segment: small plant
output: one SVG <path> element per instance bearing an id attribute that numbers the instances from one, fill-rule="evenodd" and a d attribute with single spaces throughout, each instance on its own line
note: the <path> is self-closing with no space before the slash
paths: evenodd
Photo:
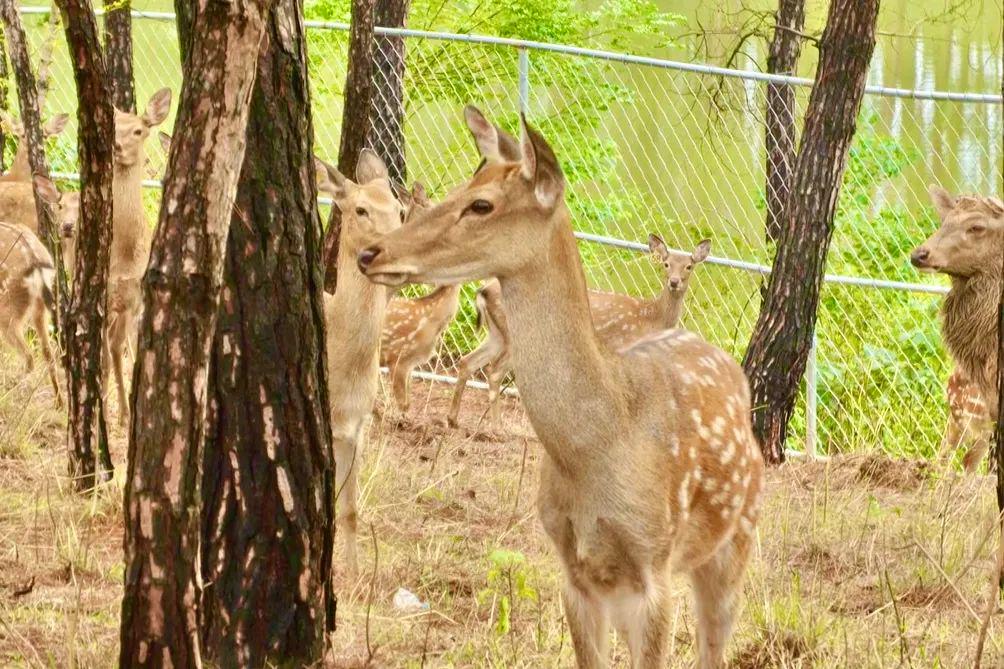
<path id="1" fill-rule="evenodd" d="M 527 566 L 526 558 L 521 552 L 502 549 L 494 549 L 488 555 L 489 568 L 487 574 L 487 586 L 478 593 L 477 599 L 480 606 L 491 605 L 495 616 L 494 630 L 499 637 L 509 633 L 512 621 L 520 604 L 527 602 L 538 603 L 538 592 L 530 583 L 531 573 Z"/>

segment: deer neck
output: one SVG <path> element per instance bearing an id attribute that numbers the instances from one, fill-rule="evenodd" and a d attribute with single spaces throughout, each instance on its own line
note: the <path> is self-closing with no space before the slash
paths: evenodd
<path id="1" fill-rule="evenodd" d="M 151 235 L 142 198 L 142 186 L 143 166 L 145 159 L 142 153 L 134 165 L 123 167 L 116 164 L 113 175 L 113 217 L 112 248 L 113 264 L 120 263 L 128 266 L 135 262 L 145 262 L 145 257 L 149 255 L 149 247 Z"/>
<path id="2" fill-rule="evenodd" d="M 30 181 L 31 173 L 27 152 L 22 146 L 25 140 L 21 140 L 18 144 L 16 152 L 12 160 L 11 165 L 8 171 L 5 175 L 11 180 L 24 181 Z"/>
<path id="3" fill-rule="evenodd" d="M 654 306 L 658 322 L 660 326 L 668 329 L 677 327 L 681 318 L 684 298 L 686 293 L 686 289 L 674 291 L 670 289 L 667 284 L 656 299 Z"/>
<path id="4" fill-rule="evenodd" d="M 389 292 L 386 287 L 373 283 L 359 271 L 354 260 L 358 249 L 347 240 L 348 235 L 342 234 L 339 241 L 336 287 L 333 300 L 339 332 L 335 333 L 346 346 L 358 351 L 376 351 L 379 345 Z"/>
<path id="5" fill-rule="evenodd" d="M 1000 269 L 994 267 L 995 271 L 983 272 L 967 277 L 951 277 L 952 287 L 942 306 L 942 331 L 947 346 L 953 358 L 966 375 L 976 383 L 985 397 L 995 406 L 996 389 L 997 317 L 1001 280 Z"/>
<path id="6" fill-rule="evenodd" d="M 617 359 L 600 344 L 593 328 L 582 266 L 565 207 L 561 204 L 554 215 L 565 219 L 552 236 L 547 253 L 519 270 L 499 279 L 503 306 L 509 328 L 513 369 L 519 382 L 520 394 L 532 424 L 550 458 L 564 471 L 573 471 L 600 457 L 613 436 L 624 426 L 627 415 L 627 402 L 623 388 L 623 372 Z"/>

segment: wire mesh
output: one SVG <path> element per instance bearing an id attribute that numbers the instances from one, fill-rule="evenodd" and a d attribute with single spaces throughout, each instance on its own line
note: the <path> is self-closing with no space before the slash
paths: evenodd
<path id="1" fill-rule="evenodd" d="M 576 230 L 584 236 L 643 243 L 650 231 L 660 234 L 672 248 L 689 251 L 705 236 L 713 240 L 712 260 L 697 268 L 688 294 L 682 324 L 741 358 L 758 313 L 763 273 L 734 265 L 769 266 L 772 249 L 765 237 L 766 173 L 764 108 L 766 84 L 757 73 L 744 78 L 628 59 L 473 41 L 467 36 L 423 36 L 411 30 L 406 37 L 378 39 L 377 107 L 384 115 L 373 143 L 384 156 L 402 152 L 407 181 L 422 181 L 433 200 L 467 177 L 479 161 L 459 114 L 462 105 L 473 102 L 504 128 L 516 132 L 520 109 L 554 146 L 568 181 L 566 192 Z M 827 270 L 829 275 L 905 284 L 893 289 L 828 280 L 822 293 L 817 330 L 816 370 L 818 439 L 822 452 L 880 449 L 899 455 L 932 455 L 939 445 L 947 416 L 943 386 L 952 368 L 940 339 L 937 313 L 945 280 L 918 275 L 908 264 L 908 253 L 937 227 L 927 194 L 927 184 L 938 183 L 953 192 L 995 193 L 1001 181 L 1002 107 L 998 98 L 920 99 L 900 94 L 866 94 L 841 191 Z M 307 30 L 317 154 L 334 162 L 338 147 L 348 36 L 343 26 L 313 24 Z M 659 267 L 637 249 L 583 240 L 579 245 L 589 284 L 596 288 L 652 297 L 663 288 Z M 173 21 L 136 15 L 134 26 L 137 96 L 141 106 L 161 86 L 180 87 L 180 70 Z M 474 285 L 462 293 L 460 312 L 425 371 L 452 377 L 457 358 L 479 344 L 472 298 Z M 58 42 L 47 113 L 75 108 L 73 82 L 63 43 Z M 51 149 L 55 171 L 75 171 L 75 128 L 69 128 Z M 810 88 L 794 84 L 794 126 L 800 127 Z M 39 48 L 45 16 L 26 16 L 33 48 Z M 806 420 L 804 395 L 792 423 L 795 437 L 804 436 Z M 150 175 L 163 170 L 164 155 L 159 148 L 150 148 Z M 392 67 L 403 44 L 404 68 Z"/>

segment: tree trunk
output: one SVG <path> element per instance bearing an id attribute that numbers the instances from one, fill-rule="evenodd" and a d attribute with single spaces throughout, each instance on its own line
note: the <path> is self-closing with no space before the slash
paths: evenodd
<path id="1" fill-rule="evenodd" d="M 374 20 L 375 0 L 352 0 L 350 35 L 338 164 L 339 171 L 343 174 L 353 175 L 360 150 L 367 147 L 370 133 L 370 111 L 373 103 L 374 35 Z M 336 207 L 332 207 L 324 242 L 325 290 L 335 292 L 338 241 L 340 230 L 340 215 Z"/>
<path id="2" fill-rule="evenodd" d="M 374 93 L 371 111 L 371 138 L 370 145 L 384 160 L 392 180 L 403 187 L 407 183 L 404 135 L 404 113 L 405 39 L 399 36 L 375 35 L 373 58 L 374 62 L 373 80 Z M 374 19 L 376 26 L 403 29 L 406 25 L 409 0 L 376 0 Z"/>
<path id="3" fill-rule="evenodd" d="M 322 232 L 318 211 L 302 0 L 281 0 L 271 12 L 261 52 L 248 125 L 248 143 L 227 243 L 224 284 L 210 366 L 211 407 L 204 462 L 202 569 L 205 588 L 202 612 L 205 655 L 221 666 L 312 665 L 322 660 L 326 632 L 334 628 L 334 602 L 331 580 L 333 468 L 325 371 L 321 259 Z"/>
<path id="4" fill-rule="evenodd" d="M 21 119 L 24 130 L 22 141 L 27 143 L 29 163 L 33 174 L 48 177 L 49 173 L 45 157 L 38 101 L 38 90 L 21 21 L 13 0 L 0 0 L 0 8 L 17 87 Z M 39 236 L 52 255 L 56 268 L 56 332 L 62 332 L 60 325 L 66 306 L 67 292 L 57 229 L 50 207 L 41 197 L 36 189 L 34 194 L 38 217 Z"/>
<path id="5" fill-rule="evenodd" d="M 208 367 L 222 280 L 223 252 L 245 148 L 246 127 L 259 50 L 270 0 L 201 3 L 194 23 L 162 198 L 148 269 L 143 280 L 143 317 L 140 324 L 132 396 L 132 414 L 125 496 L 125 569 L 121 627 L 120 666 L 201 667 L 198 633 L 200 474 L 206 415 Z"/>
<path id="6" fill-rule="evenodd" d="M 7 46 L 6 42 L 5 31 L 0 30 L 0 110 L 5 112 L 9 110 L 9 72 L 7 60 Z M 0 124 L 0 173 L 6 171 L 5 151 L 6 143 L 6 134 L 4 130 L 3 124 Z"/>
<path id="7" fill-rule="evenodd" d="M 133 50 L 131 24 L 131 0 L 104 0 L 105 13 L 104 18 L 105 56 L 108 75 L 111 85 L 113 105 L 123 111 L 134 113 L 136 109 L 133 67 Z"/>
<path id="8" fill-rule="evenodd" d="M 1004 555 L 1004 273 L 1002 273 L 1002 282 L 998 318 L 998 335 L 997 378 L 998 396 L 997 419 L 994 436 L 994 458 L 996 466 L 996 490 L 999 530 L 999 544 L 998 555 Z M 999 563 L 998 568 L 1002 570 L 998 574 L 998 590 L 1004 590 L 1004 565 Z M 1001 93 L 1004 98 L 1004 51 L 1002 51 L 1002 72 Z M 1004 193 L 1004 172 L 1002 172 L 1002 193 Z M 1004 132 L 1002 132 L 1001 141 L 1004 148 Z M 1004 257 L 1001 264 L 1004 265 Z"/>
<path id="9" fill-rule="evenodd" d="M 114 127 L 114 115 L 106 79 L 95 17 L 88 0 L 59 0 L 77 89 L 78 101 L 78 155 L 81 190 L 80 220 L 76 232 L 75 276 L 69 306 L 64 321 L 64 339 L 69 411 L 68 437 L 69 473 L 81 491 L 93 488 L 95 481 L 95 444 L 100 455 L 102 479 L 109 480 L 112 471 L 101 386 L 101 361 L 112 223 L 112 187 Z"/>
<path id="10" fill-rule="evenodd" d="M 833 219 L 848 149 L 852 139 L 874 45 L 878 0 L 832 0 L 820 48 L 820 60 L 809 101 L 801 143 L 792 176 L 790 193 L 784 210 L 777 251 L 762 308 L 743 363 L 751 385 L 754 429 L 768 462 L 782 462 L 788 424 L 811 345 L 826 257 L 832 234 Z"/>
<path id="11" fill-rule="evenodd" d="M 766 85 L 765 116 L 766 190 L 766 241 L 777 242 L 782 224 L 783 209 L 789 188 L 791 171 L 795 161 L 796 134 L 795 119 L 796 111 L 793 86 L 771 82 Z M 767 59 L 767 71 L 772 74 L 795 75 L 801 48 L 801 38 L 799 34 L 804 26 L 804 0 L 779 0 L 778 10 L 775 16 L 775 27 Z"/>

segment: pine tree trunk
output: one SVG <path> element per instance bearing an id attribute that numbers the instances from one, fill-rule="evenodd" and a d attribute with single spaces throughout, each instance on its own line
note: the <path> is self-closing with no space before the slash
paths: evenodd
<path id="1" fill-rule="evenodd" d="M 112 192 L 114 117 L 94 14 L 87 0 L 57 0 L 65 22 L 65 32 L 77 89 L 78 103 L 78 156 L 81 179 L 81 196 L 80 218 L 76 233 L 75 275 L 69 305 L 64 322 L 64 337 L 69 413 L 68 435 L 69 473 L 81 491 L 93 488 L 95 481 L 95 449 L 100 455 L 102 479 L 109 480 L 112 471 L 101 386 L 102 339 L 105 327 L 105 307 L 112 223 Z"/>
<path id="2" fill-rule="evenodd" d="M 48 177 L 49 172 L 45 158 L 36 81 L 29 54 L 25 35 L 14 0 L 0 0 L 0 14 L 2 18 L 17 88 L 21 119 L 24 130 L 23 142 L 27 142 L 29 163 L 33 174 Z M 50 207 L 35 190 L 35 200 L 38 216 L 39 236 L 52 255 L 56 266 L 56 332 L 62 332 L 60 325 L 66 306 L 67 289 L 60 250 L 58 233 Z"/>
<path id="3" fill-rule="evenodd" d="M 358 157 L 362 149 L 367 147 L 370 135 L 370 111 L 373 103 L 374 39 L 374 22 L 375 0 L 352 0 L 351 20 L 341 133 L 338 164 L 339 171 L 343 174 L 353 175 Z M 340 216 L 337 208 L 332 206 L 324 241 L 325 291 L 334 292 L 336 279 L 338 241 L 340 230 Z"/>
<path id="4" fill-rule="evenodd" d="M 0 30 L 0 110 L 5 112 L 9 110 L 9 73 L 7 57 L 7 44 L 4 30 Z M 6 134 L 2 124 L 0 124 L 0 172 L 6 171 L 6 164 L 4 148 L 6 147 Z"/>
<path id="5" fill-rule="evenodd" d="M 800 148 L 795 163 L 788 200 L 784 210 L 777 251 L 762 308 L 743 363 L 751 385 L 754 429 L 768 462 L 782 462 L 788 424 L 806 364 L 816 320 L 818 302 L 833 225 L 833 219 L 848 149 L 852 140 L 874 45 L 878 0 L 833 0 L 820 46 L 820 60 L 808 106 Z"/>
<path id="6" fill-rule="evenodd" d="M 224 284 L 210 366 L 211 407 L 203 474 L 203 600 L 202 619 L 205 654 L 221 666 L 312 666 L 323 658 L 325 633 L 334 627 L 334 603 L 331 579 L 333 472 L 324 353 L 321 253 L 322 237 L 313 162 L 313 136 L 301 0 L 281 0 L 269 16 L 249 118 L 248 143 L 227 244 Z"/>
<path id="7" fill-rule="evenodd" d="M 794 90 L 792 86 L 771 82 L 766 85 L 765 116 L 766 192 L 767 213 L 766 218 L 766 241 L 777 242 L 782 224 L 783 209 L 789 188 L 791 171 L 795 161 L 796 139 Z M 795 75 L 801 48 L 801 38 L 799 34 L 804 27 L 804 0 L 779 0 L 778 10 L 775 16 L 775 27 L 767 58 L 767 71 L 772 74 Z"/>
<path id="8" fill-rule="evenodd" d="M 110 80 L 114 106 L 120 110 L 135 113 L 136 108 L 133 66 L 133 53 L 131 13 L 131 0 L 104 0 L 103 4 L 106 10 L 104 17 L 105 41 L 105 57 L 108 75 Z"/>
<path id="9" fill-rule="evenodd" d="M 999 555 L 1004 555 L 1004 273 L 1002 273 L 1001 297 L 999 302 L 998 325 L 998 349 L 997 380 L 998 396 L 997 419 L 994 436 L 994 456 L 996 467 L 996 489 L 999 529 Z M 1004 565 L 998 565 L 1001 570 L 998 574 L 998 590 L 1004 590 Z M 1002 72 L 1001 93 L 1004 98 L 1004 51 L 1002 51 Z M 1002 172 L 1002 193 L 1004 193 L 1004 172 Z M 1004 132 L 1002 132 L 1001 141 L 1004 147 Z"/>
<path id="10" fill-rule="evenodd" d="M 222 280 L 223 254 L 245 150 L 246 129 L 259 49 L 271 0 L 201 3 L 194 22 L 164 186 L 162 204 L 143 285 L 144 314 L 140 324 L 134 378 L 125 501 L 125 569 L 121 627 L 120 666 L 185 668 L 202 666 L 198 634 L 200 501 L 199 487 L 206 418 L 209 363 Z"/>
<path id="11" fill-rule="evenodd" d="M 377 34 L 374 38 L 374 96 L 371 111 L 371 138 L 370 145 L 384 160 L 392 180 L 403 187 L 407 182 L 404 134 L 404 114 L 405 41 L 403 37 Z M 409 1 L 405 0 L 376 0 L 374 16 L 376 26 L 394 28 L 406 28 Z"/>

